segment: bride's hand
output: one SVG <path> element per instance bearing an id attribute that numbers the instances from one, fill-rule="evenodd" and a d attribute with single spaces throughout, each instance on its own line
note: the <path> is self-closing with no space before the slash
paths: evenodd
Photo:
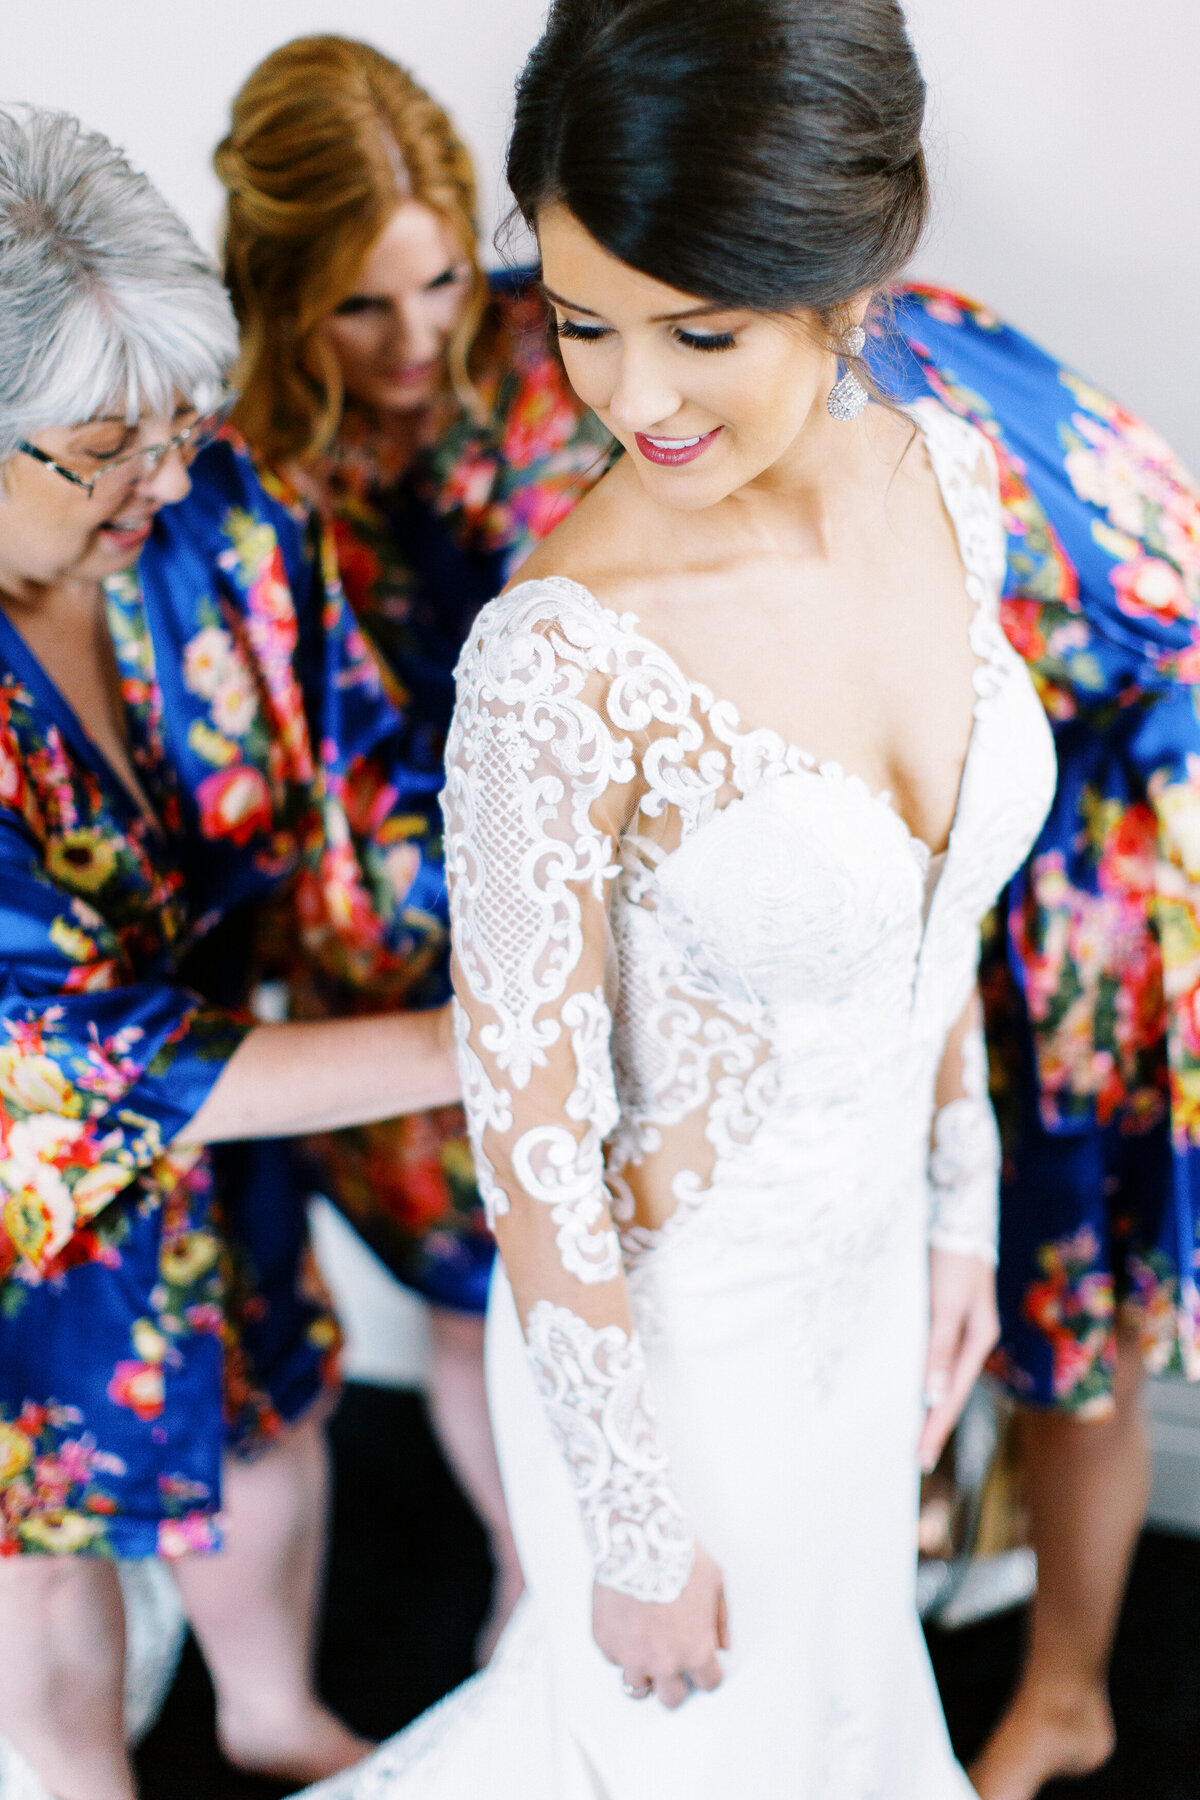
<path id="1" fill-rule="evenodd" d="M 597 1583 L 593 1595 L 593 1630 L 596 1643 L 606 1658 L 622 1671 L 626 1689 L 634 1698 L 647 1698 L 652 1691 L 666 1708 L 679 1707 L 693 1689 L 714 1690 L 723 1678 L 716 1651 L 730 1648 L 725 1600 L 720 1570 L 700 1545 L 696 1546 L 692 1575 L 678 1599 L 669 1603 L 640 1601 Z"/>
<path id="2" fill-rule="evenodd" d="M 994 1267 L 983 1259 L 934 1248 L 930 1252 L 930 1329 L 925 1375 L 925 1402 L 927 1410 L 919 1445 L 920 1464 L 925 1473 L 931 1471 L 984 1363 L 999 1336 Z"/>

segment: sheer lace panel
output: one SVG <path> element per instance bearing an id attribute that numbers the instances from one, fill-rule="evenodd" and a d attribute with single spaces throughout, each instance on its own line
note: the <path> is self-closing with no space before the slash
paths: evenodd
<path id="1" fill-rule="evenodd" d="M 930 1238 L 933 1247 L 995 1263 L 997 1259 L 999 1180 L 1001 1167 L 1001 1149 L 996 1119 L 987 1090 L 986 1048 L 978 999 L 972 1001 L 970 1022 L 958 1050 L 952 1045 L 949 1054 L 958 1056 L 961 1063 L 961 1094 L 939 1107 L 934 1118 L 929 1173 L 932 1196 Z"/>
<path id="2" fill-rule="evenodd" d="M 693 1565 L 694 1545 L 688 1523 L 672 1491 L 646 1384 L 645 1360 L 637 1337 L 612 1324 L 597 1330 L 569 1310 L 542 1299 L 534 1305 L 527 1319 L 527 1349 L 543 1403 L 576 1491 L 599 1582 L 637 1598 L 662 1602 L 675 1599 L 685 1586 Z"/>
<path id="3" fill-rule="evenodd" d="M 686 676 L 669 654 L 578 585 L 561 577 L 521 584 L 484 609 L 460 660 L 444 802 L 462 1077 L 478 1171 L 537 1368 L 561 1436 L 570 1422 L 594 1448 L 598 1375 L 580 1333 L 601 1333 L 604 1365 L 622 1345 L 621 1394 L 639 1363 L 624 1262 L 654 1255 L 720 1196 L 769 1193 L 796 1210 L 827 1178 L 797 1189 L 796 1169 L 844 1169 L 847 1193 L 875 1191 L 874 1146 L 886 1135 L 891 1165 L 924 1185 L 937 1061 L 972 980 L 979 918 L 1027 848 L 1044 809 L 1046 745 L 1031 731 L 1041 712 L 995 622 L 1003 540 L 991 462 L 981 436 L 937 407 L 921 422 L 968 572 L 977 705 L 950 852 L 926 916 L 927 853 L 887 798 L 766 729 L 743 731 L 735 708 Z M 648 1470 L 663 1521 L 684 1519 L 665 1470 L 648 1423 L 606 1436 L 602 1504 L 584 1523 L 607 1580 L 640 1582 L 621 1546 L 640 1541 Z M 966 1185 L 948 1176 L 950 1135 L 959 1109 L 935 1151 L 936 1175 L 965 1208 Z M 683 1543 L 685 1527 L 661 1524 L 662 1543 Z M 1028 757 L 1013 754 L 1019 732 L 1030 740 Z"/>

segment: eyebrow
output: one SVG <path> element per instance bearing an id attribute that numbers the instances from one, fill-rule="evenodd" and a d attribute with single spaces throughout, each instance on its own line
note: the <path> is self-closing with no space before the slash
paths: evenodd
<path id="1" fill-rule="evenodd" d="M 671 322 L 730 312 L 738 309 L 713 303 L 704 303 L 692 308 L 652 316 L 651 323 Z M 538 282 L 542 292 L 549 301 L 572 311 L 581 313 L 596 319 L 601 316 L 594 311 L 555 293 L 543 282 Z"/>

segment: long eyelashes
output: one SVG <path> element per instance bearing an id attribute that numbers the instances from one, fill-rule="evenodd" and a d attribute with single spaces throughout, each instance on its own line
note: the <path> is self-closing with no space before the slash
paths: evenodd
<path id="1" fill-rule="evenodd" d="M 609 334 L 608 329 L 603 327 L 590 327 L 582 326 L 568 319 L 555 319 L 552 324 L 557 337 L 587 342 L 598 341 Z"/>
<path id="2" fill-rule="evenodd" d="M 736 341 L 735 333 L 730 332 L 717 334 L 697 335 L 680 330 L 676 334 L 677 340 L 688 348 L 704 352 L 725 350 L 733 347 Z"/>
<path id="3" fill-rule="evenodd" d="M 732 332 L 716 334 L 695 334 L 679 329 L 674 335 L 677 342 L 686 348 L 702 352 L 730 350 L 736 344 L 736 335 Z M 596 342 L 612 334 L 611 329 L 603 326 L 585 326 L 569 319 L 558 319 L 553 322 L 553 328 L 559 337 L 584 342 Z"/>

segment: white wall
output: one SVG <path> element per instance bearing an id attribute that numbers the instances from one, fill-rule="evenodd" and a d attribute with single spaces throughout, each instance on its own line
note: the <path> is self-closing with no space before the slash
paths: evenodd
<path id="1" fill-rule="evenodd" d="M 908 9 L 933 91 L 930 140 L 939 185 L 939 221 L 917 267 L 980 296 L 1147 415 L 1200 471 L 1200 338 L 1194 306 L 1200 287 L 1200 110 L 1194 94 L 1200 59 L 1200 2 L 1189 0 L 908 0 Z M 406 64 L 448 105 L 478 159 L 488 228 L 500 209 L 499 167 L 514 76 L 539 27 L 545 0 L 195 0 L 45 0 L 39 5 L 0 0 L 0 95 L 66 106 L 122 142 L 182 210 L 204 242 L 215 242 L 220 193 L 207 165 L 236 85 L 267 50 L 303 31 L 334 30 L 368 39 Z"/>
<path id="2" fill-rule="evenodd" d="M 296 36 L 325 31 L 365 39 L 412 70 L 448 109 L 476 157 L 488 231 L 500 208 L 500 169 L 515 76 L 537 33 L 548 0 L 31 0 L 0 0 L 0 98 L 34 101 L 70 109 L 123 145 L 183 213 L 202 242 L 215 245 L 222 193 L 209 165 L 213 147 L 227 128 L 229 101 L 247 73 L 272 49 Z"/>
<path id="3" fill-rule="evenodd" d="M 1114 391 L 1164 432 L 1200 476 L 1200 343 L 1196 299 L 1200 286 L 1200 109 L 1196 96 L 1200 56 L 1200 4 L 1195 0 L 905 0 L 933 94 L 929 139 L 938 176 L 939 210 L 934 233 L 918 264 L 923 274 L 960 284 Z"/>

